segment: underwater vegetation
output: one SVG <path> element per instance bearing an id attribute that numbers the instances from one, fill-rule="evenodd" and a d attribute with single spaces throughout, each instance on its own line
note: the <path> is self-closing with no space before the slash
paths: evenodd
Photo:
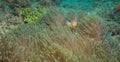
<path id="1" fill-rule="evenodd" d="M 5 1 L 0 0 L 0 62 L 120 62 L 120 1 L 118 0 L 111 0 L 107 1 L 103 0 L 3 0 Z"/>

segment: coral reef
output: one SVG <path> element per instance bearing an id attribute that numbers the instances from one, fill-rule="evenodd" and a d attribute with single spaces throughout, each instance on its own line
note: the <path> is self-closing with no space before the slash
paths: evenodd
<path id="1" fill-rule="evenodd" d="M 0 62 L 120 62 L 120 5 L 120 1 L 118 0 L 111 0 L 107 1 L 103 0 L 0 0 Z"/>

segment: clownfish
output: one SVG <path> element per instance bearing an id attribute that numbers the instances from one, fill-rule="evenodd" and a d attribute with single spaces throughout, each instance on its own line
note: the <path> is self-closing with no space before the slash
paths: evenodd
<path id="1" fill-rule="evenodd" d="M 70 21 L 72 22 L 66 21 L 67 26 L 73 29 L 75 29 L 76 28 L 78 24 L 77 21 Z"/>

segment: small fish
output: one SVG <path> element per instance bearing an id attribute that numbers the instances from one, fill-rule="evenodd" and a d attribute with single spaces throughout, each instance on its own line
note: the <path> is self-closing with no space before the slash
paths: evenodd
<path id="1" fill-rule="evenodd" d="M 66 23 L 70 28 L 75 29 L 77 26 L 77 21 L 70 21 L 72 22 L 66 21 Z"/>

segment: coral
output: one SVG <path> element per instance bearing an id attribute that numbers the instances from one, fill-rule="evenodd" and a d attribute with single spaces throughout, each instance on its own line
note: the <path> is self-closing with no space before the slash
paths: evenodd
<path id="1" fill-rule="evenodd" d="M 29 6 L 32 1 L 28 0 L 14 0 L 14 5 L 19 5 L 17 6 L 25 7 Z"/>
<path id="2" fill-rule="evenodd" d="M 60 3 L 64 0 L 40 0 L 40 4 L 44 6 L 51 6 L 60 5 Z"/>
<path id="3" fill-rule="evenodd" d="M 22 14 L 25 16 L 24 21 L 25 22 L 30 23 L 39 19 L 42 18 L 43 15 L 47 13 L 45 8 L 39 7 L 37 7 L 36 10 L 32 8 L 23 8 L 22 10 Z"/>
<path id="4" fill-rule="evenodd" d="M 115 10 L 118 11 L 120 10 L 120 4 L 118 4 L 115 6 Z"/>
<path id="5" fill-rule="evenodd" d="M 109 14 L 109 18 L 110 20 L 108 21 L 113 21 L 119 23 L 120 25 L 120 4 L 117 4 L 114 8 L 114 10 L 110 11 Z"/>
<path id="6" fill-rule="evenodd" d="M 5 0 L 9 3 L 12 3 L 14 1 L 12 0 Z"/>

